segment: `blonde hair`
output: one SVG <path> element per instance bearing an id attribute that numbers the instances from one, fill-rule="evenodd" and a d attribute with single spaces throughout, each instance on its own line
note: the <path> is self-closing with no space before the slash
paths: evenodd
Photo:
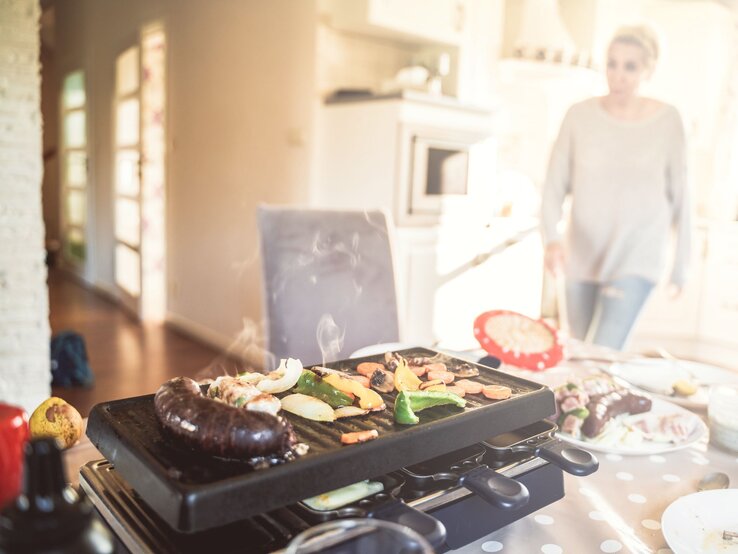
<path id="1" fill-rule="evenodd" d="M 636 45 L 640 47 L 644 54 L 644 64 L 649 71 L 654 69 L 659 53 L 659 47 L 657 35 L 653 29 L 646 25 L 621 26 L 615 33 L 610 41 L 610 45 L 617 42 Z"/>

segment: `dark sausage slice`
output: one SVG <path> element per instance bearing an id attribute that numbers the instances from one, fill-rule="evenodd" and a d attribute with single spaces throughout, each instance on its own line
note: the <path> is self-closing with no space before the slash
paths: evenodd
<path id="1" fill-rule="evenodd" d="M 275 455 L 282 456 L 294 449 L 296 440 L 292 427 L 286 420 L 266 413 L 240 409 L 203 396 L 199 385 L 192 379 L 185 377 L 177 377 L 163 384 L 156 393 L 154 400 L 155 411 L 158 419 L 163 426 L 192 446 L 206 453 L 222 457 L 243 459 Z"/>
<path id="2" fill-rule="evenodd" d="M 621 414 L 637 414 L 650 411 L 652 402 L 649 397 L 623 389 L 619 389 L 600 395 L 591 395 L 587 408 L 590 413 L 582 426 L 582 433 L 587 437 L 592 438 L 597 436 L 603 429 L 605 425 L 611 418 Z"/>

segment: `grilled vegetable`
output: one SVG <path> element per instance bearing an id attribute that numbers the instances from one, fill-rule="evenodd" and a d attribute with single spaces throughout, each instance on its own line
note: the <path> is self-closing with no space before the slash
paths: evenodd
<path id="1" fill-rule="evenodd" d="M 451 404 L 460 407 L 465 407 L 466 401 L 453 393 L 429 391 L 401 391 L 396 398 L 394 410 L 394 418 L 397 423 L 410 425 L 419 423 L 419 417 L 414 413 L 432 407 Z"/>
<path id="2" fill-rule="evenodd" d="M 362 362 L 357 365 L 356 370 L 359 374 L 364 376 L 369 377 L 378 369 L 384 369 L 385 366 L 383 364 L 374 362 Z"/>
<path id="3" fill-rule="evenodd" d="M 463 363 L 456 367 L 449 370 L 457 377 L 460 378 L 474 377 L 479 375 L 478 369 L 466 363 Z"/>
<path id="4" fill-rule="evenodd" d="M 338 390 L 316 374 L 309 370 L 303 370 L 295 388 L 294 392 L 312 396 L 325 402 L 335 408 L 343 406 L 350 406 L 353 402 L 353 398 Z"/>
<path id="5" fill-rule="evenodd" d="M 482 394 L 487 398 L 495 400 L 501 400 L 509 398 L 512 394 L 512 390 L 509 387 L 501 385 L 487 385 L 482 388 Z"/>
<path id="6" fill-rule="evenodd" d="M 286 411 L 307 419 L 318 421 L 334 421 L 335 417 L 334 410 L 325 402 L 314 397 L 299 393 L 295 393 L 282 398 L 282 409 Z"/>
<path id="7" fill-rule="evenodd" d="M 313 510 L 324 511 L 334 510 L 382 491 L 384 487 L 382 482 L 365 480 L 360 482 L 324 493 L 301 501 Z"/>
<path id="8" fill-rule="evenodd" d="M 376 439 L 378 436 L 378 431 L 374 429 L 370 429 L 372 430 L 367 430 L 355 432 L 345 433 L 341 435 L 341 444 L 354 444 L 362 442 L 366 442 L 370 440 Z"/>
<path id="9" fill-rule="evenodd" d="M 454 374 L 445 370 L 431 370 L 429 369 L 427 373 L 428 379 L 433 380 L 441 380 L 443 383 L 448 384 L 454 381 L 455 377 Z"/>
<path id="10" fill-rule="evenodd" d="M 457 381 L 456 380 L 455 385 L 463 389 L 470 394 L 482 394 L 483 385 L 480 383 L 466 379 L 461 379 Z"/>
<path id="11" fill-rule="evenodd" d="M 363 386 L 367 388 L 370 388 L 370 380 L 367 376 L 359 375 L 351 375 L 347 377 L 359 383 Z"/>
<path id="12" fill-rule="evenodd" d="M 370 386 L 376 390 L 383 393 L 391 393 L 394 389 L 394 375 L 382 368 L 377 368 L 370 376 Z"/>
<path id="13" fill-rule="evenodd" d="M 373 410 L 377 410 L 384 409 L 385 405 L 383 400 L 379 394 L 374 391 L 363 386 L 358 382 L 346 377 L 344 377 L 336 373 L 329 373 L 323 376 L 323 381 L 334 387 L 342 392 L 355 395 L 359 400 L 359 406 L 364 409 Z"/>
<path id="14" fill-rule="evenodd" d="M 421 380 L 411 371 L 406 362 L 403 360 L 398 363 L 397 367 L 394 373 L 394 379 L 395 387 L 398 392 L 407 391 L 416 391 L 420 388 Z"/>
<path id="15" fill-rule="evenodd" d="M 278 368 L 256 383 L 256 386 L 260 391 L 273 394 L 286 391 L 294 386 L 300 378 L 303 368 L 302 364 L 299 360 L 290 358 L 286 360 L 282 359 Z"/>
<path id="16" fill-rule="evenodd" d="M 338 419 L 363 415 L 369 413 L 369 410 L 363 409 L 359 407 L 353 406 L 347 406 L 338 408 L 334 412 L 335 418 Z"/>
<path id="17" fill-rule="evenodd" d="M 434 379 L 436 380 L 431 380 L 421 383 L 419 387 L 419 390 L 426 390 L 438 385 L 443 385 L 445 388 L 444 382 L 440 379 Z"/>

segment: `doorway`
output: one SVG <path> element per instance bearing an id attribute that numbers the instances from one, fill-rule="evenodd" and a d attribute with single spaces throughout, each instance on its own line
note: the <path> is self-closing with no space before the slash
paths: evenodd
<path id="1" fill-rule="evenodd" d="M 114 107 L 114 213 L 114 278 L 118 294 L 123 304 L 144 321 L 163 321 L 166 309 L 165 266 L 165 174 L 166 38 L 162 25 L 152 25 L 143 29 L 138 43 L 127 48 L 117 56 Z"/>

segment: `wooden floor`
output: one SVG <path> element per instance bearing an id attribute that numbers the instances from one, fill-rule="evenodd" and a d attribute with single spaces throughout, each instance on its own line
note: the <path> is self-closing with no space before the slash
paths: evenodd
<path id="1" fill-rule="evenodd" d="M 84 417 L 95 404 L 104 401 L 155 392 L 161 383 L 172 377 L 180 375 L 194 376 L 220 358 L 217 351 L 161 325 L 141 325 L 118 306 L 88 289 L 58 270 L 50 270 L 49 277 L 50 320 L 52 335 L 64 330 L 72 330 L 81 334 L 85 339 L 91 367 L 95 377 L 95 385 L 90 389 L 53 387 L 53 395 L 63 398 L 74 405 Z"/>

